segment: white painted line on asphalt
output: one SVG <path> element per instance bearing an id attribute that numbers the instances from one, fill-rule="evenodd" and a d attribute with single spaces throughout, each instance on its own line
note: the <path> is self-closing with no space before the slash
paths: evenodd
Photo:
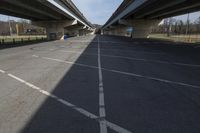
<path id="1" fill-rule="evenodd" d="M 200 65 L 196 64 L 192 64 L 180 63 L 176 62 L 178 63 L 174 63 L 172 62 L 171 64 L 183 66 L 194 67 L 200 67 Z"/>
<path id="2" fill-rule="evenodd" d="M 117 51 L 128 52 L 141 53 L 147 54 L 151 54 L 155 55 L 153 54 L 158 55 L 168 55 L 166 53 L 156 52 L 147 52 L 143 51 L 131 50 L 126 50 L 118 49 L 114 49 L 110 48 L 110 49 L 101 48 L 102 51 Z M 96 48 L 87 48 L 90 49 L 98 49 Z"/>
<path id="3" fill-rule="evenodd" d="M 0 73 L 5 73 L 5 71 L 4 70 L 0 70 Z"/>
<path id="4" fill-rule="evenodd" d="M 127 130 L 124 130 L 124 128 L 122 128 L 117 125 L 106 120 L 105 123 L 109 128 L 115 131 L 116 131 L 116 130 L 115 130 L 117 126 L 118 128 L 117 127 L 117 132 L 120 133 L 134 133 Z"/>
<path id="5" fill-rule="evenodd" d="M 34 55 L 31 56 L 39 58 L 38 57 L 40 56 Z"/>
<path id="6" fill-rule="evenodd" d="M 200 45 L 196 45 L 198 46 L 194 46 L 194 48 L 200 48 Z"/>
<path id="7" fill-rule="evenodd" d="M 22 83 L 25 83 L 25 81 L 11 74 L 7 74 L 8 76 L 16 80 L 17 80 Z"/>
<path id="8" fill-rule="evenodd" d="M 142 61 L 146 62 L 150 62 L 162 64 L 166 64 L 175 65 L 181 66 L 196 67 L 200 67 L 200 65 L 196 64 L 191 64 L 176 62 L 172 62 L 157 60 L 146 59 L 140 58 L 136 58 L 123 56 L 119 56 L 107 55 L 100 55 L 103 56 L 113 58 L 120 58 L 132 60 Z"/>
<path id="9" fill-rule="evenodd" d="M 8 73 L 5 72 L 5 74 L 13 79 L 14 79 L 27 86 L 43 94 L 44 95 L 45 95 L 52 98 L 57 101 L 74 110 L 91 119 L 93 119 L 99 122 L 99 123 L 103 123 L 102 122 L 100 117 L 89 112 L 69 102 L 61 98 L 57 97 L 57 96 L 46 91 L 26 81 L 12 74 Z M 119 133 L 132 133 L 132 132 L 117 125 L 106 120 L 105 120 L 103 124 L 104 124 L 111 129 Z"/>
<path id="10" fill-rule="evenodd" d="M 105 71 L 117 73 L 125 75 L 132 76 L 136 77 L 143 78 L 156 81 L 167 83 L 172 84 L 183 86 L 191 87 L 196 88 L 200 88 L 200 86 L 196 85 L 194 85 L 187 83 L 180 82 L 168 80 L 166 79 L 157 78 L 149 76 L 142 75 L 133 73 L 126 72 L 110 69 L 104 68 L 100 68 Z M 43 59 L 51 60 L 53 61 L 62 62 L 64 63 L 77 65 L 79 66 L 91 68 L 98 69 L 98 67 L 96 66 L 87 65 L 83 64 L 77 63 L 72 62 L 64 61 L 57 59 L 50 58 L 44 57 L 40 57 Z"/>
<path id="11" fill-rule="evenodd" d="M 109 43 L 118 44 L 131 44 L 129 43 L 135 44 L 139 44 L 136 42 L 120 42 L 108 41 L 100 41 L 100 43 L 106 43 L 111 44 Z"/>
<path id="12" fill-rule="evenodd" d="M 142 78 L 148 79 L 156 81 L 158 81 L 166 83 L 178 85 L 190 87 L 196 88 L 200 88 L 200 86 L 196 85 L 193 85 L 185 83 L 173 81 L 168 80 L 164 79 L 158 78 L 147 76 L 142 75 L 133 73 L 118 71 L 119 70 L 114 70 L 103 68 L 101 69 L 104 70 L 112 72 L 117 73 L 118 73 L 131 76 Z"/>
<path id="13" fill-rule="evenodd" d="M 148 52 L 144 51 L 130 50 L 126 50 L 118 49 L 114 49 L 110 48 L 110 49 L 101 48 L 102 51 L 114 51 L 118 52 L 116 51 L 128 52 L 141 53 L 147 54 L 151 54 L 155 55 L 153 54 L 158 55 L 167 55 L 167 53 L 162 53 L 164 52 L 160 53 L 162 52 Z M 99 48 L 86 48 L 88 49 L 92 49 L 96 50 Z M 84 46 L 87 47 L 89 46 Z"/>
<path id="14" fill-rule="evenodd" d="M 98 66 L 99 82 L 99 115 L 101 119 L 102 117 L 100 124 L 100 133 L 107 133 L 107 127 L 105 123 L 106 113 L 105 108 L 104 95 L 104 91 L 103 78 L 101 64 L 101 55 L 100 48 L 99 37 L 97 38 L 98 40 Z"/>
<path id="15" fill-rule="evenodd" d="M 175 46 L 173 45 L 177 46 L 181 46 L 179 45 L 184 46 L 189 46 L 186 44 L 181 44 L 183 43 L 179 44 L 181 43 L 169 42 L 160 41 L 158 42 L 159 41 L 155 42 L 156 41 L 152 42 L 143 42 L 137 41 L 123 42 L 108 41 L 100 41 L 100 43 L 108 43 L 105 45 L 110 44 L 126 44 L 139 45 L 144 44 L 148 45 L 149 43 L 153 44 L 151 43 L 156 44 L 162 44 Z M 71 41 L 71 43 L 76 42 L 76 43 L 79 42 L 90 43 L 92 42 L 90 40 L 82 41 L 77 41 L 73 40 L 75 41 Z M 98 43 L 98 41 L 92 41 L 94 43 Z"/>
<path id="16" fill-rule="evenodd" d="M 130 44 L 130 43 L 134 44 L 138 44 L 138 42 L 121 42 L 107 41 L 99 41 L 99 43 L 105 43 L 112 44 L 110 43 L 117 44 Z M 83 41 L 70 41 L 71 43 L 75 42 L 76 44 L 78 42 L 91 43 L 91 40 L 87 40 Z M 98 43 L 98 41 L 92 41 L 92 43 Z"/>
<path id="17" fill-rule="evenodd" d="M 191 64 L 176 62 L 177 63 L 173 62 L 172 62 L 157 60 L 145 59 L 141 58 L 137 58 L 122 56 L 109 55 L 101 54 L 101 56 L 112 58 L 119 58 L 131 60 L 141 61 L 146 62 L 150 62 L 162 64 L 166 64 L 175 65 L 181 66 L 196 67 L 200 67 L 200 65 L 196 64 Z M 61 52 L 70 53 L 82 54 L 89 55 L 98 56 L 98 54 L 93 54 L 80 52 L 74 51 L 60 50 Z"/>
<path id="18" fill-rule="evenodd" d="M 87 65 L 73 62 L 60 60 L 58 59 L 50 58 L 46 57 L 42 57 L 42 59 L 50 60 L 54 61 L 61 62 L 69 64 L 76 65 L 84 67 L 93 68 L 98 69 L 98 67 L 96 66 Z"/>

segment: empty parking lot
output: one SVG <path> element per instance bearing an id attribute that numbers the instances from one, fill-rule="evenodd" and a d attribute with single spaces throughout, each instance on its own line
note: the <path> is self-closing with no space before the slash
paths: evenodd
<path id="1" fill-rule="evenodd" d="M 124 37 L 104 36 L 97 35 L 95 36 L 88 36 L 71 38 L 66 41 L 55 41 L 0 50 L 0 133 L 40 133 L 53 133 L 57 132 L 78 133 L 131 133 L 186 133 L 190 132 L 195 133 L 200 133 L 200 128 L 199 126 L 200 120 L 200 49 L 195 46 L 190 46 L 183 44 L 163 41 L 143 39 L 137 39 L 133 40 Z"/>

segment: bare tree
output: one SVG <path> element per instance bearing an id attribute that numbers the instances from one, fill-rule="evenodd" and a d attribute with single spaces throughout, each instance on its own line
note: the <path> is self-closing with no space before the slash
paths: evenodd
<path id="1" fill-rule="evenodd" d="M 172 18 L 166 18 L 168 19 L 164 19 L 164 27 L 165 31 L 167 34 L 167 36 L 171 36 L 170 35 L 172 31 L 172 27 L 174 23 L 175 21 L 176 23 L 176 19 Z"/>
<path id="2" fill-rule="evenodd" d="M 195 32 L 200 33 L 200 17 L 199 17 L 195 20 L 194 24 L 195 22 L 195 26 L 197 31 Z"/>
<path id="3" fill-rule="evenodd" d="M 183 21 L 182 20 L 178 20 L 177 23 L 177 31 L 179 34 L 183 33 L 184 25 Z"/>

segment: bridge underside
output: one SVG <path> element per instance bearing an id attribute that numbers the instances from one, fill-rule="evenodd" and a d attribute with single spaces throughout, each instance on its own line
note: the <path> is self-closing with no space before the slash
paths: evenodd
<path id="1" fill-rule="evenodd" d="M 32 24 L 38 26 L 46 28 L 48 39 L 61 39 L 65 33 L 65 29 L 70 26 L 72 26 L 71 31 L 73 31 L 77 30 L 75 34 L 72 36 L 76 36 L 80 35 L 79 33 L 79 29 L 76 28 L 72 29 L 75 25 L 84 27 L 87 25 L 87 28 L 89 28 L 88 24 L 86 24 L 82 21 L 82 19 L 84 17 L 77 13 L 77 9 L 71 9 L 69 5 L 68 6 L 64 0 L 55 0 L 52 2 L 57 2 L 58 6 L 54 5 L 48 1 L 46 0 L 45 1 L 41 0 L 28 1 L 26 0 L 14 0 L 16 1 L 10 0 L 1 0 L 0 9 L 0 14 L 2 14 L 23 18 L 28 19 L 32 21 Z M 80 21 L 73 17 L 71 16 L 76 16 Z M 87 31 L 86 27 L 84 30 L 86 29 L 86 31 Z M 66 7 L 63 9 L 61 8 Z M 61 6 L 60 7 L 60 8 L 57 7 Z"/>
<path id="2" fill-rule="evenodd" d="M 47 34 L 47 38 L 50 40 L 56 40 L 54 39 L 60 40 L 58 39 L 63 39 L 64 34 L 65 35 L 70 36 L 79 36 L 83 35 L 92 34 L 93 32 L 93 30 L 88 28 L 87 26 L 84 26 L 81 24 L 76 20 L 64 20 L 60 21 L 32 21 L 32 24 L 35 25 L 42 27 L 45 27 L 46 29 Z"/>
<path id="3" fill-rule="evenodd" d="M 68 16 L 65 15 L 67 14 L 62 13 L 61 10 L 58 12 L 59 9 L 53 8 L 51 6 L 47 1 L 40 1 L 36 0 L 32 1 L 22 0 L 17 0 L 13 1 L 9 0 L 1 0 L 0 9 L 0 13 L 3 14 L 18 17 L 27 19 L 36 21 L 49 20 L 62 20 L 67 18 L 65 17 L 71 18 Z"/>
<path id="4" fill-rule="evenodd" d="M 184 14 L 192 12 L 199 11 L 200 9 L 200 1 L 198 0 L 189 0 L 191 1 L 185 0 L 175 0 L 177 1 L 171 0 L 168 1 L 164 0 L 153 0 L 149 1 L 143 0 L 137 0 L 133 1 L 129 0 L 125 0 L 115 12 L 104 26 L 103 29 L 105 34 L 120 35 L 122 35 L 119 27 L 122 25 L 128 27 L 123 29 L 125 30 L 129 27 L 132 27 L 133 31 L 132 33 L 132 37 L 137 38 L 144 38 L 148 37 L 152 27 L 158 25 L 161 20 L 165 18 Z M 115 28 L 110 28 L 115 25 Z"/>
<path id="5" fill-rule="evenodd" d="M 193 12 L 198 11 L 200 10 L 200 4 L 199 0 L 162 0 L 156 1 L 158 0 L 151 0 L 153 1 L 148 1 L 138 8 L 133 12 L 129 15 L 124 17 L 126 19 L 134 18 L 135 19 L 163 19 L 169 17 L 180 15 Z"/>

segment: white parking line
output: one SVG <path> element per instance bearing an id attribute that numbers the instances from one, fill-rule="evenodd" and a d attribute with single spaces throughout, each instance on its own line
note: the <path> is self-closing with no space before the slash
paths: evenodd
<path id="1" fill-rule="evenodd" d="M 150 62 L 162 64 L 178 65 L 179 66 L 195 67 L 200 67 L 200 65 L 196 64 L 191 64 L 176 62 L 172 62 L 157 60 L 145 59 L 141 58 L 137 58 L 122 56 L 109 55 L 101 54 L 101 56 L 112 58 L 119 58 L 131 60 L 141 61 L 146 62 Z M 62 52 L 69 53 L 73 53 L 80 54 L 89 55 L 98 56 L 98 54 L 83 53 L 85 52 L 83 51 L 79 52 L 75 51 L 59 50 Z"/>
<path id="2" fill-rule="evenodd" d="M 157 78 L 149 76 L 142 75 L 133 73 L 126 72 L 115 70 L 105 68 L 101 68 L 102 70 L 110 72 L 117 73 L 125 75 L 137 77 L 139 78 L 143 78 L 156 81 L 162 82 L 170 84 L 176 84 L 174 85 L 184 86 L 196 88 L 200 88 L 200 86 L 196 85 L 194 85 L 186 83 L 173 81 L 165 79 Z M 80 66 L 85 67 L 96 69 L 100 69 L 96 66 L 87 65 L 83 64 L 77 63 L 65 61 L 57 59 L 44 57 L 40 57 L 43 59 L 51 60 L 54 61 L 61 62 L 69 64 L 76 65 Z"/>
<path id="3" fill-rule="evenodd" d="M 128 52 L 141 53 L 147 54 L 158 55 L 166 55 L 168 54 L 161 52 L 163 53 L 159 52 L 149 52 L 143 51 L 131 50 L 127 50 L 123 49 L 125 50 L 119 49 L 114 49 L 110 48 L 110 49 L 101 48 L 102 51 L 117 51 Z M 96 48 L 86 48 L 89 49 L 98 49 Z"/>
<path id="4" fill-rule="evenodd" d="M 104 95 L 104 91 L 103 78 L 102 74 L 101 61 L 100 45 L 99 40 L 99 36 L 98 38 L 98 66 L 99 82 L 99 115 L 101 119 L 100 126 L 100 133 L 107 133 L 107 128 L 105 122 L 106 113 L 105 108 Z"/>
<path id="5" fill-rule="evenodd" d="M 74 110 L 91 119 L 93 119 L 99 122 L 100 123 L 102 123 L 102 121 L 100 117 L 89 112 L 69 102 L 61 98 L 57 97 L 57 96 L 46 91 L 26 81 L 12 74 L 6 72 L 2 70 L 0 71 L 5 73 L 3 74 L 5 74 L 13 79 L 14 79 L 27 86 L 37 91 L 42 94 L 54 99 L 55 100 Z M 103 124 L 113 130 L 119 133 L 132 133 L 132 132 L 117 125 L 106 120 L 105 119 Z"/>
<path id="6" fill-rule="evenodd" d="M 143 51 L 131 50 L 127 50 L 123 49 L 125 50 L 120 49 L 116 49 L 115 47 L 115 49 L 111 48 L 109 49 L 101 48 L 102 51 L 117 51 L 115 52 L 119 51 L 126 52 L 130 52 L 139 53 L 150 54 L 155 55 L 153 54 L 158 55 L 167 55 L 167 53 L 159 52 L 149 52 Z M 86 49 L 91 49 L 98 50 L 98 48 L 88 48 Z M 83 47 L 87 47 L 89 46 L 85 46 Z"/>
<path id="7" fill-rule="evenodd" d="M 43 59 L 55 61 L 69 64 L 76 65 L 84 67 L 93 68 L 98 69 L 98 67 L 96 66 L 87 65 L 73 62 L 61 60 L 59 59 L 45 57 L 40 57 Z"/>
<path id="8" fill-rule="evenodd" d="M 5 73 L 5 71 L 4 70 L 0 70 L 0 73 Z"/>
<path id="9" fill-rule="evenodd" d="M 34 55 L 31 56 L 38 58 L 40 56 Z"/>
<path id="10" fill-rule="evenodd" d="M 118 71 L 119 70 L 114 70 L 103 68 L 101 69 L 104 70 L 112 72 L 117 73 L 118 73 L 122 74 L 136 77 L 143 78 L 156 81 L 167 83 L 172 84 L 183 86 L 191 87 L 196 88 L 200 88 L 200 86 L 196 85 L 192 85 L 187 83 L 180 82 L 172 81 L 164 79 L 157 78 L 148 76 L 146 76 L 138 74 L 126 72 Z"/>
<path id="11" fill-rule="evenodd" d="M 135 42 L 137 41 L 133 42 L 122 42 L 108 41 L 99 41 L 99 43 L 103 43 L 112 44 L 130 44 L 131 43 L 133 45 L 138 45 L 140 43 L 144 43 L 142 42 L 137 42 L 139 41 Z M 79 42 L 82 43 L 80 42 L 88 43 L 98 43 L 98 41 L 93 41 L 91 42 L 91 40 L 79 41 L 77 41 L 73 40 L 75 41 L 70 41 L 71 43 L 75 43 Z"/>
<path id="12" fill-rule="evenodd" d="M 171 42 L 159 41 L 154 42 L 156 41 L 150 42 L 144 42 L 138 41 L 122 42 L 108 41 L 100 41 L 100 43 L 108 43 L 105 45 L 110 44 L 130 44 L 128 45 L 132 44 L 130 45 L 136 45 L 147 44 L 148 46 L 149 43 L 154 44 L 162 44 L 167 45 L 178 46 L 182 45 L 180 46 L 189 46 L 186 44 L 179 43 L 175 42 Z M 87 43 L 91 43 L 91 40 L 79 41 L 73 40 L 75 41 L 70 41 L 71 43 L 75 43 L 80 42 L 81 43 L 82 42 Z M 92 41 L 92 43 L 98 43 L 98 41 Z"/>

